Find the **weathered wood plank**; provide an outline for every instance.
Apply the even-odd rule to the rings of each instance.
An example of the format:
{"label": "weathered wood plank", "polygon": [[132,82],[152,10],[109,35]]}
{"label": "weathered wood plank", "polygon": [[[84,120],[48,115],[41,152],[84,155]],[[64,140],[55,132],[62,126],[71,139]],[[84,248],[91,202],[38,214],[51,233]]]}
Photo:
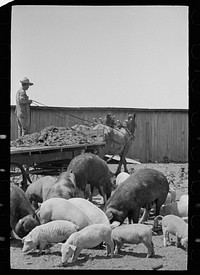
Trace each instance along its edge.
{"label": "weathered wood plank", "polygon": [[[127,157],[134,159],[138,159],[142,162],[147,162],[149,157],[153,162],[155,161],[162,162],[164,155],[168,157],[169,161],[180,162],[188,162],[188,110],[162,109],[145,109],[123,108],[108,108],[104,107],[100,108],[73,108],[51,107],[31,107],[32,122],[31,129],[31,133],[41,130],[48,126],[57,126],[70,127],[78,123],[83,124],[83,121],[74,118],[68,115],[68,114],[85,119],[92,122],[94,117],[98,118],[100,117],[104,118],[107,113],[111,113],[117,119],[124,121],[129,113],[135,113],[137,126],[135,133],[135,140]],[[14,110],[15,106],[11,106],[11,140],[12,140],[17,138],[17,125]],[[146,152],[147,145],[146,144],[147,137],[146,136],[146,123],[149,122],[150,131],[148,139],[148,143],[149,153]]]}

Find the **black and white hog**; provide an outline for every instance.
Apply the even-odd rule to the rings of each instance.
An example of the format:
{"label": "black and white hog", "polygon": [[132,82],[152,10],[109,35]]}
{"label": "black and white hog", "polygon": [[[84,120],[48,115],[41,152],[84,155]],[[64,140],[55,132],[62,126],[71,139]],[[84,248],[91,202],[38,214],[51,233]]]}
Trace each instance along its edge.
{"label": "black and white hog", "polygon": [[156,215],[158,215],[160,210],[161,205],[164,203],[169,190],[169,184],[165,176],[161,172],[154,169],[145,169],[141,169],[136,172],[132,174],[122,183],[118,187],[107,202],[106,205],[106,210],[105,212],[111,223],[117,221],[122,224],[127,216],[130,224],[132,219],[134,223],[138,223],[141,208],[146,208],[139,222],[143,222],[147,218],[152,205],[155,201],[156,207]]}
{"label": "black and white hog", "polygon": [[23,190],[16,185],[12,183],[11,182],[10,189],[10,226],[13,231],[21,238],[22,238],[28,234],[33,228],[40,224],[39,218],[37,216],[34,210],[34,209],[30,203]]}
{"label": "black and white hog", "polygon": [[112,189],[111,176],[107,163],[102,159],[96,155],[91,153],[84,153],[79,155],[72,159],[67,169],[67,171],[68,171],[72,172],[75,176],[76,184],[79,189],[83,191],[86,199],[86,186],[89,184],[91,188],[91,192],[89,196],[89,200],[92,201],[92,195],[94,187],[98,188],[100,194],[103,198],[105,204],[108,198],[110,197]]}

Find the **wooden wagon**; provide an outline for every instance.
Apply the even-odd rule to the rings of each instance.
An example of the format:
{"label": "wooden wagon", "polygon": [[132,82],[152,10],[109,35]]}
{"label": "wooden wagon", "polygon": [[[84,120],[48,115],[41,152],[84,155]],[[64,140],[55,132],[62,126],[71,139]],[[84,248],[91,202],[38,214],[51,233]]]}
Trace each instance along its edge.
{"label": "wooden wagon", "polygon": [[59,175],[62,171],[66,170],[69,163],[75,156],[80,154],[84,152],[91,152],[97,154],[100,147],[105,146],[105,142],[95,142],[87,144],[80,144],[57,146],[31,147],[27,147],[19,148],[11,147],[10,158],[10,173],[11,181],[20,186],[24,191],[27,187],[27,184],[33,182],[39,177],[46,175],[51,175],[55,176]]}

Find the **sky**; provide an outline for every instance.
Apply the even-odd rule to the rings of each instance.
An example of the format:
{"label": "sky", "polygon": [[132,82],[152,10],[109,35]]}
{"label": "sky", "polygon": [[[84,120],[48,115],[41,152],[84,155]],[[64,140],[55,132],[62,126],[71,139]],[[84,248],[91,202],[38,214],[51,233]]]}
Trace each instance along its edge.
{"label": "sky", "polygon": [[27,92],[29,98],[47,106],[72,107],[114,107],[166,109],[188,109],[188,6],[36,6],[25,6],[17,5],[12,7],[11,34],[11,104],[16,105],[15,96],[21,85],[20,80],[27,76],[33,84]]}

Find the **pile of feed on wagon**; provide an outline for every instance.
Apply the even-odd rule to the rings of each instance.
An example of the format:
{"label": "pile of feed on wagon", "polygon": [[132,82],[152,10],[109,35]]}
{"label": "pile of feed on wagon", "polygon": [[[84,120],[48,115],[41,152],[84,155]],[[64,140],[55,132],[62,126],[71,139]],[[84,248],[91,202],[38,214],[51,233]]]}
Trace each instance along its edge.
{"label": "pile of feed on wagon", "polygon": [[51,146],[61,146],[65,145],[86,144],[84,143],[89,144],[93,143],[97,141],[102,141],[97,135],[93,135],[81,132],[70,128],[62,127],[49,126],[38,132],[32,133],[33,134],[28,134],[15,140],[11,141],[11,147],[30,147]]}

